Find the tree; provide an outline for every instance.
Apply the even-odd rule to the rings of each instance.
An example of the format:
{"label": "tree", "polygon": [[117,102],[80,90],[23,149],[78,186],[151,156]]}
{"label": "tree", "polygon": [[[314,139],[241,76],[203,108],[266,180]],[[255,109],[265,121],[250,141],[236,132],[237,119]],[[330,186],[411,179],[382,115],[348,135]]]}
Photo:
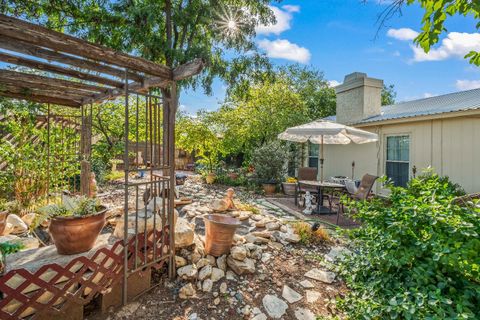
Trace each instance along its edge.
{"label": "tree", "polygon": [[211,114],[204,111],[198,111],[195,117],[194,117],[183,114],[178,114],[177,119],[176,134],[178,147],[189,152],[194,152],[196,156],[200,157],[199,163],[207,167],[208,172],[212,172],[218,164],[219,158],[223,153],[220,134],[214,130],[215,125],[212,121]]}
{"label": "tree", "polygon": [[[380,20],[382,25],[388,19],[397,12],[399,12],[404,5],[409,5],[418,4],[425,10],[422,20],[422,32],[415,38],[414,42],[420,46],[427,54],[430,51],[431,47],[438,43],[441,35],[447,31],[445,24],[448,18],[456,15],[467,16],[472,15],[476,20],[480,20],[480,0],[438,0],[434,1],[430,0],[395,0],[381,13]],[[480,66],[480,52],[476,51],[471,51],[464,57],[469,59],[470,63]],[[480,29],[480,21],[476,25],[476,29]]]}
{"label": "tree", "polygon": [[382,90],[381,93],[381,104],[382,106],[395,104],[395,99],[397,94],[395,90],[394,91],[394,86],[393,84],[391,85],[384,85]]}
{"label": "tree", "polygon": [[261,23],[266,24],[276,21],[272,11],[268,6],[270,0],[229,0],[225,1],[213,0],[160,0],[156,1],[142,0],[135,1],[125,0],[80,0],[76,1],[24,0],[5,0],[0,3],[0,12],[22,17],[56,30],[69,33],[100,44],[122,51],[136,54],[154,62],[163,63],[170,67],[174,67],[196,58],[203,58],[208,66],[199,77],[184,81],[183,85],[190,85],[195,88],[201,85],[206,93],[210,93],[213,79],[218,76],[229,84],[244,82],[269,66],[267,58],[257,52],[254,40],[256,26]]}

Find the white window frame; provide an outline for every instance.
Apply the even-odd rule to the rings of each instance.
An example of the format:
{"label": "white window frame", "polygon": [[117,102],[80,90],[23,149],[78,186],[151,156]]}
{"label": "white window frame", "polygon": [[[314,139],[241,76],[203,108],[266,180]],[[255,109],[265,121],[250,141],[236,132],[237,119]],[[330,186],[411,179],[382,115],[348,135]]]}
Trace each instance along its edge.
{"label": "white window frame", "polygon": [[409,140],[409,149],[408,170],[408,180],[410,180],[412,176],[411,174],[412,162],[412,134],[410,133],[393,133],[389,134],[385,134],[384,137],[384,148],[383,153],[384,157],[383,162],[383,173],[386,177],[386,170],[387,160],[388,162],[397,163],[404,163],[408,161],[390,160],[387,159],[388,152],[387,147],[388,149],[388,143],[387,141],[388,137],[398,137],[407,136]]}

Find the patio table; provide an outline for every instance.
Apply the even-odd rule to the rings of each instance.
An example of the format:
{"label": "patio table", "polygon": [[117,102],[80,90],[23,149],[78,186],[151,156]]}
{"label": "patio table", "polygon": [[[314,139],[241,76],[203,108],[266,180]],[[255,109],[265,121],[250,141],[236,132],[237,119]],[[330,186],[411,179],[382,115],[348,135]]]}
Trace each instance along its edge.
{"label": "patio table", "polygon": [[342,184],[323,181],[313,181],[301,180],[297,182],[299,185],[303,185],[311,187],[317,189],[317,203],[316,208],[312,213],[318,214],[322,214],[331,213],[331,209],[324,206],[323,205],[323,189],[326,188],[330,188],[342,190],[345,189],[345,185]]}

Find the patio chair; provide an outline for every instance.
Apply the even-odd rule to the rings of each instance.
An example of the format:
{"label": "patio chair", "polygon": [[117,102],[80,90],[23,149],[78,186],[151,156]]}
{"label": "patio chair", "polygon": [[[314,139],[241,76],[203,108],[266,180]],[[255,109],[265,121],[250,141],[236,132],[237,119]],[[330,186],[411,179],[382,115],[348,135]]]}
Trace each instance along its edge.
{"label": "patio chair", "polygon": [[[378,177],[370,174],[366,174],[362,177],[359,188],[353,193],[349,193],[348,190],[345,194],[350,198],[356,201],[365,201],[370,197],[373,186]],[[336,225],[337,224],[338,226],[340,214],[344,213],[344,205],[341,201],[341,196],[337,197],[332,197],[330,201],[333,203],[338,205]]]}

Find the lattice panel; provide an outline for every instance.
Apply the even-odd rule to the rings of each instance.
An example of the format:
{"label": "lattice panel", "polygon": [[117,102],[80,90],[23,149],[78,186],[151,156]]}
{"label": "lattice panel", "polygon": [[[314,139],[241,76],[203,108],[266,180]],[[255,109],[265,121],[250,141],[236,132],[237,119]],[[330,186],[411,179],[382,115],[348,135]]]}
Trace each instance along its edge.
{"label": "lattice panel", "polygon": [[[121,281],[123,276],[124,250],[123,241],[119,240],[110,248],[100,248],[90,259],[84,256],[75,258],[64,267],[54,263],[43,266],[33,274],[25,269],[16,269],[10,271],[0,279],[0,290],[3,294],[3,299],[0,300],[0,319],[22,319],[28,317],[35,318],[35,315],[49,309],[60,314],[68,302],[84,305],[91,301],[94,296],[99,293],[104,293],[116,283]],[[168,256],[168,225],[161,231],[153,230],[148,233],[146,238],[144,234],[138,234],[136,246],[134,236],[127,243],[129,271],[135,266],[135,259],[137,267],[156,261],[152,266],[157,269],[162,267]],[[156,243],[154,248],[154,238]]]}

